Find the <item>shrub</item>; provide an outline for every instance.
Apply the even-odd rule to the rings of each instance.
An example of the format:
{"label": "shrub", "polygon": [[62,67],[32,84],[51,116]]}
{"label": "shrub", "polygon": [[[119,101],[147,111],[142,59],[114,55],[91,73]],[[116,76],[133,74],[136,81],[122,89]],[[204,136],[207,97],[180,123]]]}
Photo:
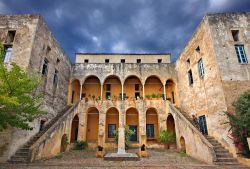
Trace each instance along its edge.
{"label": "shrub", "polygon": [[79,141],[76,141],[74,145],[76,150],[82,150],[87,148],[88,147],[88,143],[85,141],[81,141],[83,140]]}
{"label": "shrub", "polygon": [[162,130],[161,132],[160,130],[159,136],[158,138],[160,143],[166,144],[170,144],[175,142],[176,141],[176,137],[174,133],[167,130]]}
{"label": "shrub", "polygon": [[248,90],[239,97],[233,104],[234,108],[235,106],[235,111],[234,113],[230,112],[225,112],[229,120],[230,121],[226,123],[229,123],[231,125],[232,135],[234,143],[238,150],[242,151],[242,154],[247,157],[249,158],[250,156],[250,152],[248,147],[247,138],[248,137],[250,137],[250,90]]}

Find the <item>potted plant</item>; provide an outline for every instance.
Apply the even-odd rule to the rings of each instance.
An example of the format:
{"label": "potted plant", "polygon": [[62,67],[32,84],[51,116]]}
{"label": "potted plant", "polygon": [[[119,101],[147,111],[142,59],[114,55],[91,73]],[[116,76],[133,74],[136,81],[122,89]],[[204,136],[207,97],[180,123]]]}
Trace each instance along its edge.
{"label": "potted plant", "polygon": [[173,143],[175,143],[176,139],[176,137],[174,133],[167,130],[163,130],[161,131],[160,131],[158,139],[160,143],[164,144],[164,147],[167,149],[169,149],[169,145]]}

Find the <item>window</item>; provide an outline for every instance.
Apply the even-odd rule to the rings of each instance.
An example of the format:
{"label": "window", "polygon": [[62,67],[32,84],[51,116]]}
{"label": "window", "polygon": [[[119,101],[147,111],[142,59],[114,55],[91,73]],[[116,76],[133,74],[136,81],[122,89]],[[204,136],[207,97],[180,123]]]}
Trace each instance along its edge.
{"label": "window", "polygon": [[194,50],[198,53],[200,53],[200,47],[199,46]]}
{"label": "window", "polygon": [[89,61],[90,60],[86,59],[85,58],[84,63],[88,63]]}
{"label": "window", "polygon": [[109,63],[109,59],[105,59],[105,63]]}
{"label": "window", "polygon": [[58,58],[57,57],[56,63],[59,64],[60,63],[60,59]]}
{"label": "window", "polygon": [[9,63],[12,51],[12,46],[5,46],[4,49],[4,56],[3,57],[4,63]]}
{"label": "window", "polygon": [[16,32],[15,30],[10,30],[12,31],[8,31],[7,38],[6,39],[6,43],[9,44],[13,43],[14,41],[14,39]]}
{"label": "window", "polygon": [[198,69],[200,77],[204,77],[205,71],[204,72],[204,67],[202,57],[198,62]]}
{"label": "window", "polygon": [[45,57],[44,62],[42,69],[42,74],[43,76],[47,76],[48,72],[48,65],[49,63],[47,59]]}
{"label": "window", "polygon": [[125,63],[125,59],[121,59],[121,63]]}
{"label": "window", "polygon": [[56,87],[58,82],[58,70],[55,70],[53,81],[53,86]]}
{"label": "window", "polygon": [[85,98],[86,97],[86,93],[82,93],[81,95],[81,99]]}
{"label": "window", "polygon": [[158,63],[162,63],[162,59],[158,59]]}
{"label": "window", "polygon": [[115,137],[116,125],[117,124],[108,124],[108,138],[114,138]]}
{"label": "window", "polygon": [[140,95],[139,84],[135,84],[135,97],[136,99],[140,97]]}
{"label": "window", "polygon": [[50,53],[51,49],[51,47],[49,46],[47,46],[46,51],[46,55]]}
{"label": "window", "polygon": [[203,116],[199,116],[199,125],[201,133],[205,135],[208,135],[208,131],[207,126],[206,119],[205,115],[201,115]]}
{"label": "window", "polygon": [[189,85],[192,85],[193,84],[193,80],[192,71],[190,70],[189,69],[188,74]]}
{"label": "window", "polygon": [[137,59],[137,63],[141,63],[141,59]]}
{"label": "window", "polygon": [[247,64],[248,62],[247,57],[245,53],[244,46],[242,45],[235,45],[235,48],[238,59],[238,62],[241,64]]}
{"label": "window", "polygon": [[146,124],[146,132],[147,138],[154,138],[154,124]]}
{"label": "window", "polygon": [[44,127],[46,121],[45,120],[41,120],[40,123],[39,131],[41,131],[45,128]]}
{"label": "window", "polygon": [[239,41],[239,30],[231,30],[232,36],[234,41]]}
{"label": "window", "polygon": [[109,100],[110,100],[111,96],[111,84],[106,84],[106,99]]}

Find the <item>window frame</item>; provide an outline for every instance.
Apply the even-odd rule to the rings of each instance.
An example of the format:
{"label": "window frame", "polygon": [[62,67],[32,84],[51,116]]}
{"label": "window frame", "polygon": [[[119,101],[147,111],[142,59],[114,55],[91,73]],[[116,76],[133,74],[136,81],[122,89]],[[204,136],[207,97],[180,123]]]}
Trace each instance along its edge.
{"label": "window frame", "polygon": [[[248,61],[244,46],[243,44],[237,44],[235,45],[234,46],[235,50],[237,58],[238,58],[238,63],[243,64],[248,64]],[[245,61],[243,61],[244,58]],[[244,53],[241,53],[242,52]]]}
{"label": "window frame", "polygon": [[108,124],[108,138],[115,138],[115,133],[110,133],[113,132],[109,130],[112,129],[109,127],[114,126],[114,130],[113,131],[117,130],[116,129],[116,124]]}
{"label": "window frame", "polygon": [[205,70],[203,60],[201,57],[198,61],[197,66],[198,64],[198,68],[199,76],[202,78],[204,78],[205,74]]}

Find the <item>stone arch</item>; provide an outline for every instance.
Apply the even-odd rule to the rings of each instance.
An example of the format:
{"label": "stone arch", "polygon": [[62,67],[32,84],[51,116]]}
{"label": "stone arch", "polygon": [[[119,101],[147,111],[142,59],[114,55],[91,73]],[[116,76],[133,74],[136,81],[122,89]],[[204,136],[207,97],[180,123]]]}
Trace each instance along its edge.
{"label": "stone arch", "polygon": [[74,78],[75,79],[72,79],[70,84],[69,85],[68,103],[71,104],[72,104],[80,100],[80,81],[78,79]]}
{"label": "stone arch", "polygon": [[98,98],[101,99],[101,82],[99,78],[95,75],[90,75],[86,77],[83,82],[82,87],[82,97],[80,98],[85,98],[85,97],[90,99],[94,98]]}
{"label": "stone arch", "polygon": [[166,124],[167,126],[167,130],[174,133],[175,134],[176,133],[175,129],[175,125],[174,116],[173,118],[172,114],[169,114],[167,118]]}
{"label": "stone arch", "polygon": [[175,81],[172,79],[168,79],[165,84],[166,94],[165,92],[167,100],[169,100],[171,103],[176,104],[177,100],[177,87]]}
{"label": "stone arch", "polygon": [[143,89],[142,82],[140,78],[138,76],[134,75],[130,75],[126,77],[124,81],[124,96],[129,97],[130,99],[130,97],[134,98],[135,97],[136,99],[140,97],[142,97]]}
{"label": "stone arch", "polygon": [[128,125],[131,130],[135,132],[134,133],[131,137],[130,141],[134,141],[135,142],[139,141],[140,126],[139,121],[139,113],[137,109],[133,107],[131,107],[126,110],[126,115],[125,122],[126,120],[125,124]]}
{"label": "stone arch", "polygon": [[150,75],[152,76],[147,77],[145,81],[144,87],[145,95],[146,98],[152,97],[155,98],[159,98],[163,97],[164,91],[163,84],[161,80],[158,76],[154,75]]}
{"label": "stone arch", "polygon": [[146,128],[147,142],[149,143],[153,143],[157,142],[159,133],[159,118],[158,113],[156,108],[151,107],[147,109],[146,114]]}
{"label": "stone arch", "polygon": [[76,141],[77,141],[78,137],[78,133],[79,119],[78,115],[76,114],[73,119],[71,125],[71,130],[70,143],[72,143]]}
{"label": "stone arch", "polygon": [[110,107],[106,112],[106,117],[105,134],[105,138],[106,142],[114,142],[115,140],[115,136],[114,132],[118,130],[119,126],[119,113],[118,109],[114,107]]}
{"label": "stone arch", "polygon": [[101,99],[105,99],[110,100],[111,98],[113,99],[117,99],[121,97],[122,89],[122,82],[119,76],[114,75],[110,75],[106,77],[103,82],[103,98]]}
{"label": "stone arch", "polygon": [[183,136],[181,136],[180,139],[180,145],[181,151],[185,152],[186,154],[186,145],[185,140]]}
{"label": "stone arch", "polygon": [[62,138],[61,139],[61,143],[60,152],[65,152],[67,149],[68,142],[68,138],[66,134],[63,134]]}
{"label": "stone arch", "polygon": [[99,110],[95,107],[89,107],[87,111],[87,117],[86,124],[87,122],[86,132],[86,141],[89,142],[97,142],[98,140],[99,123]]}

